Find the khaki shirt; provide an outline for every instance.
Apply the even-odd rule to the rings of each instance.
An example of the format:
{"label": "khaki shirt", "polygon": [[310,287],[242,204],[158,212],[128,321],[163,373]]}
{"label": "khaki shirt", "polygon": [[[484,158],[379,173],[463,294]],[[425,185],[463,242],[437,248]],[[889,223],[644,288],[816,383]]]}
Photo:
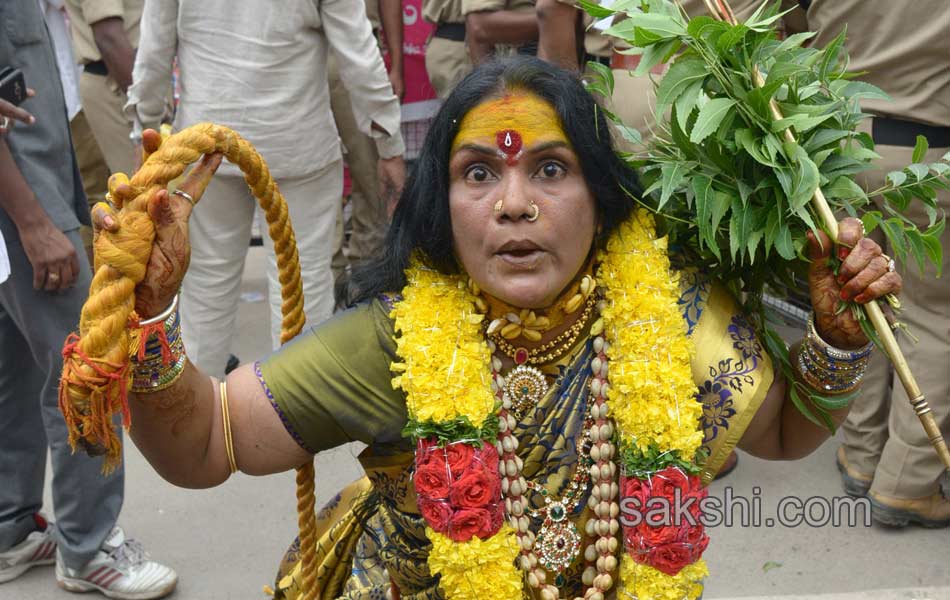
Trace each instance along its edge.
{"label": "khaki shirt", "polygon": [[81,64],[99,61],[102,57],[95,42],[91,25],[107,18],[119,17],[123,19],[126,33],[133,48],[138,46],[140,31],[140,24],[145,0],[66,0],[65,4],[70,19],[73,44],[77,61]]}
{"label": "khaki shirt", "polygon": [[422,10],[423,18],[427,21],[437,25],[444,23],[464,23],[465,19],[465,13],[463,13],[463,0],[423,0],[422,5]]}
{"label": "khaki shirt", "polygon": [[497,11],[508,10],[520,12],[533,12],[535,9],[535,0],[461,0],[462,10],[464,16],[474,12],[485,11]]}
{"label": "khaki shirt", "polygon": [[889,94],[894,102],[867,100],[862,102],[863,109],[872,114],[884,115],[939,126],[950,126],[950,3],[946,0],[917,0],[902,2],[891,0],[813,0],[806,14],[808,28],[818,32],[812,43],[817,47],[824,47],[847,25],[848,36],[845,44],[850,56],[849,71],[866,72],[860,79],[879,87]]}

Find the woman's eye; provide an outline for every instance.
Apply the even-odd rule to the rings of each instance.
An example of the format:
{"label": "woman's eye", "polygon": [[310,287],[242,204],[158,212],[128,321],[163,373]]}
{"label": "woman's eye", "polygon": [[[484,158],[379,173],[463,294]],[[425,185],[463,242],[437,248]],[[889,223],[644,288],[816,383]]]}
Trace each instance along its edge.
{"label": "woman's eye", "polygon": [[544,163],[539,170],[540,175],[547,178],[556,178],[563,175],[566,171],[562,165],[556,162],[550,161]]}
{"label": "woman's eye", "polygon": [[479,183],[487,181],[491,178],[491,172],[485,167],[476,165],[467,170],[465,174],[466,179]]}

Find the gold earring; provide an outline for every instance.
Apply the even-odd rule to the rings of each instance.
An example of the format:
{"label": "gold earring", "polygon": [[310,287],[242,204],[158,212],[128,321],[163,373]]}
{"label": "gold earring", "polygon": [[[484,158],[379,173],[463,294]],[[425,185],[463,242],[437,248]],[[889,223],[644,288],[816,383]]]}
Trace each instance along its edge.
{"label": "gold earring", "polygon": [[531,201],[531,207],[534,211],[532,216],[526,219],[530,222],[534,222],[538,219],[540,212],[538,205]]}
{"label": "gold earring", "polygon": [[494,208],[494,212],[501,212],[503,209],[503,199],[500,199],[495,203]]}

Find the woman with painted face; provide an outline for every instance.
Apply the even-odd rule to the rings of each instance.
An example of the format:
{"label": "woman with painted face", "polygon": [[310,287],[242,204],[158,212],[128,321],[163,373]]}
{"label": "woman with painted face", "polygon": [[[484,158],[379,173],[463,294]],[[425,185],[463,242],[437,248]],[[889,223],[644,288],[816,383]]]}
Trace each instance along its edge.
{"label": "woman with painted face", "polygon": [[[305,464],[318,452],[358,439],[368,446],[360,458],[368,476],[343,490],[318,516],[315,571],[304,573],[290,552],[277,579],[277,598],[298,598],[302,587],[315,586],[321,598],[530,598],[699,597],[707,570],[701,556],[709,541],[700,518],[705,488],[734,446],[769,460],[805,457],[829,436],[794,409],[787,388],[728,291],[687,265],[672,267],[665,239],[657,235],[652,215],[631,197],[640,193],[635,173],[614,153],[607,122],[577,78],[537,59],[519,58],[481,65],[454,90],[434,120],[418,164],[396,211],[384,254],[355,274],[350,284],[351,309],[297,339],[263,362],[239,368],[220,382],[190,365],[179,344],[174,361],[135,363],[131,437],[160,474],[178,486],[218,486],[236,469],[253,474],[275,473]],[[849,311],[834,311],[839,298],[866,302],[900,290],[901,281],[855,219],[841,222],[840,252],[825,237],[810,239],[813,327],[792,350],[801,383],[832,394],[857,389],[871,348]],[[174,298],[187,261],[187,200],[159,191],[152,207],[162,222],[153,252],[164,268],[150,269],[141,287],[174,341],[177,327]],[[690,507],[682,523],[643,520],[641,509],[657,503],[682,501]],[[825,265],[832,250],[845,259],[837,275]],[[184,192],[197,200],[206,181],[198,176]],[[99,227],[115,229],[114,218],[98,212]],[[848,409],[832,413],[840,423]]]}

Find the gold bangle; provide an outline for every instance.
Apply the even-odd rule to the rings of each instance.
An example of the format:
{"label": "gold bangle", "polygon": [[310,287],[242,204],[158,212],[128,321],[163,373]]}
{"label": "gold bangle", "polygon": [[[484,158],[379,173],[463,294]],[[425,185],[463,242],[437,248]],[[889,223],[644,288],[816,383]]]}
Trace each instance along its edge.
{"label": "gold bangle", "polygon": [[229,465],[230,473],[234,473],[238,470],[234,451],[229,412],[226,380],[221,380],[219,384],[224,434],[225,447]]}

